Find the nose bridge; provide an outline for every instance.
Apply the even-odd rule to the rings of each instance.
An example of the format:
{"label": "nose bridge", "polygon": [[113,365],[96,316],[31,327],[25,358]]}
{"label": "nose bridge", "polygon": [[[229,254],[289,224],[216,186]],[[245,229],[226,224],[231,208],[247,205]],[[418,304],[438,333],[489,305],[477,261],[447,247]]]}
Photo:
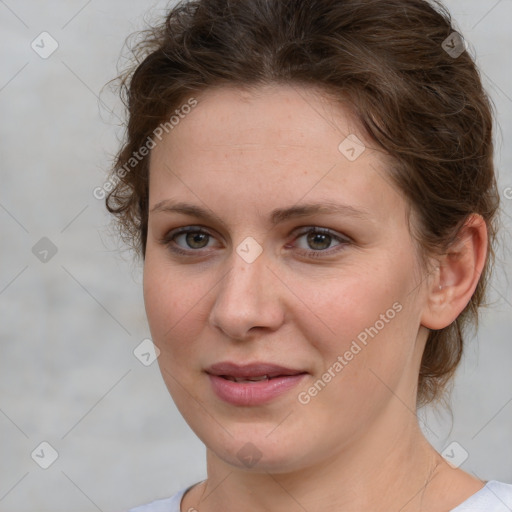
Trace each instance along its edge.
{"label": "nose bridge", "polygon": [[269,272],[265,258],[261,255],[253,261],[246,260],[237,253],[234,252],[230,260],[229,272],[221,283],[221,289],[217,298],[226,306],[231,307],[236,304],[239,310],[245,309],[248,310],[262,299],[261,294],[265,292],[265,287],[264,285],[266,280],[265,273]]}
{"label": "nose bridge", "polygon": [[268,267],[268,260],[262,250],[256,251],[256,246],[250,241],[244,241],[233,252],[229,260],[229,270],[220,283],[212,309],[210,317],[211,323],[222,330],[228,335],[235,338],[243,338],[252,327],[259,327],[276,328],[280,320],[281,313],[279,307],[275,289],[269,285],[272,273]]}
{"label": "nose bridge", "polygon": [[227,298],[231,297],[237,300],[243,300],[244,303],[248,303],[251,300],[257,300],[259,293],[258,286],[258,282],[261,282],[263,278],[262,273],[263,269],[262,260],[249,263],[242,260],[237,254],[233,254],[232,260],[229,273],[223,287],[225,294]]}

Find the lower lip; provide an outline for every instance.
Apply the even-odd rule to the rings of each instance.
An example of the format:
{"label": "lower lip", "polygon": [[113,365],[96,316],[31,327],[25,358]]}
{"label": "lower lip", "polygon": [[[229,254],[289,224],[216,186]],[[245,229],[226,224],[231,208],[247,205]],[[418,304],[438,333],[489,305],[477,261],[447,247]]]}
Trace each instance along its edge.
{"label": "lower lip", "polygon": [[219,398],[233,405],[242,406],[254,406],[263,404],[272,400],[293,388],[304,378],[306,374],[301,374],[289,376],[281,376],[267,380],[248,382],[236,382],[214,375],[208,374],[214,391]]}

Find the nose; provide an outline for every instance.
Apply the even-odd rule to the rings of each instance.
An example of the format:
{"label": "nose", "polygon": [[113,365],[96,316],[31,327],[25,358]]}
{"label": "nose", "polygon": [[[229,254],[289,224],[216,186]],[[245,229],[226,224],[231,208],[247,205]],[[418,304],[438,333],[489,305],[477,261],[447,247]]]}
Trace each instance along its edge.
{"label": "nose", "polygon": [[210,324],[221,331],[229,338],[239,340],[245,340],[260,332],[277,330],[284,320],[284,305],[281,301],[282,295],[282,285],[275,275],[275,271],[270,268],[264,251],[253,263],[248,263],[234,251],[229,260],[229,269],[218,285],[216,297],[209,316]]}

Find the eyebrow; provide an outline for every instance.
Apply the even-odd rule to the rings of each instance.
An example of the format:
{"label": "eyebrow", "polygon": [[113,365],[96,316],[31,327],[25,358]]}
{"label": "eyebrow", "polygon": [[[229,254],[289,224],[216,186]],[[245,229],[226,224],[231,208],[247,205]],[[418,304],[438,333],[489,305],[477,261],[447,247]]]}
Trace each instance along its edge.
{"label": "eyebrow", "polygon": [[[315,215],[316,214],[334,214],[366,220],[370,218],[370,213],[366,210],[357,209],[353,206],[340,204],[327,201],[322,203],[312,203],[300,204],[285,208],[280,208],[272,210],[270,217],[270,223],[274,226],[291,219]],[[210,210],[191,204],[183,202],[179,202],[175,203],[170,200],[163,200],[155,205],[150,211],[151,213],[156,212],[178,213],[191,216],[209,221],[214,221],[223,226],[227,225],[222,219]]]}

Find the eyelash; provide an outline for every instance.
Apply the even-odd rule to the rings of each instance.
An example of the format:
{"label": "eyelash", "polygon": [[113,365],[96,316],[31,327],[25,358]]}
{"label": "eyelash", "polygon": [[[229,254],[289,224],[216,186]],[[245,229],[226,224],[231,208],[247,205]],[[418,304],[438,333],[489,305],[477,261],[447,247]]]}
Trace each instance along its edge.
{"label": "eyelash", "polygon": [[[337,235],[329,229],[314,226],[310,226],[296,235],[294,241],[310,233],[329,235],[333,241],[340,242],[335,248],[320,250],[300,250],[303,256],[315,258],[319,258],[332,255],[345,249],[347,245],[352,241],[347,237],[341,237]],[[178,236],[189,233],[196,233],[205,234],[210,237],[214,236],[203,228],[196,226],[189,226],[182,228],[178,228],[169,232],[160,239],[160,243],[168,248],[173,252],[179,255],[193,257],[193,253],[199,253],[202,249],[193,249],[185,250],[176,245],[175,240]]]}

